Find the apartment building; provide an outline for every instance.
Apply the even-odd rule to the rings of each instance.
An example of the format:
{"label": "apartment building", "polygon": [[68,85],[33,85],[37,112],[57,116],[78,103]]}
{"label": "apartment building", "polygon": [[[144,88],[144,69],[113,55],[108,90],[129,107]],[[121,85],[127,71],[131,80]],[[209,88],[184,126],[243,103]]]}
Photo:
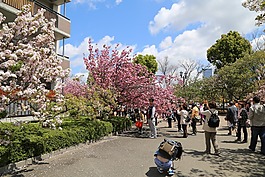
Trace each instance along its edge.
{"label": "apartment building", "polygon": [[[56,40],[55,44],[55,48],[57,53],[57,57],[58,57],[62,60],[62,64],[61,64],[64,69],[70,68],[70,62],[69,57],[65,56],[64,53],[65,52],[64,47],[64,43],[65,39],[70,38],[70,27],[71,23],[70,19],[66,17],[66,4],[70,2],[72,0],[0,0],[0,11],[6,18],[6,22],[13,21],[16,17],[16,15],[22,7],[22,6],[27,4],[31,4],[32,9],[32,13],[35,14],[37,13],[38,9],[42,8],[46,10],[45,14],[44,14],[47,19],[56,19],[55,26],[55,40]],[[17,109],[17,105],[11,105],[8,109],[8,113],[14,112],[14,116],[27,115],[30,113],[26,112],[22,112],[24,111],[18,112]],[[63,49],[60,55],[59,53],[59,49],[60,45],[61,45]],[[52,85],[50,85],[51,88],[52,90]]]}

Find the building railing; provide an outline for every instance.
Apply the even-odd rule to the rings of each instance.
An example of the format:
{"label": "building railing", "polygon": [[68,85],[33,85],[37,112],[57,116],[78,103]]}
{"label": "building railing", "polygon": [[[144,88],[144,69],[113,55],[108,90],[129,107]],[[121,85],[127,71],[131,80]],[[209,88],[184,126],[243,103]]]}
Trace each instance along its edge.
{"label": "building railing", "polygon": [[49,19],[48,20],[52,19],[56,19],[55,27],[59,28],[58,27],[58,17],[63,18],[69,21],[71,20],[61,14],[46,6],[38,1],[34,0],[2,0],[2,2],[8,5],[17,9],[21,10],[24,5],[30,4],[32,9],[31,11],[33,15],[34,14],[35,14],[39,11],[37,10],[42,8],[46,10],[46,12],[44,14],[45,18]]}

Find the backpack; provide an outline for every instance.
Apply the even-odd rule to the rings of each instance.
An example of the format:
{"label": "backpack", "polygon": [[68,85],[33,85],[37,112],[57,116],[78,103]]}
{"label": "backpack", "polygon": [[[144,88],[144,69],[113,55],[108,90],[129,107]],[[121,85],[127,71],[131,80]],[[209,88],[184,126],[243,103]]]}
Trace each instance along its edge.
{"label": "backpack", "polygon": [[177,160],[175,159],[180,159],[182,155],[183,149],[182,144],[179,142],[167,139],[164,139],[164,141],[160,143],[159,148],[158,152],[159,151],[162,154],[168,159]]}
{"label": "backpack", "polygon": [[219,116],[215,113],[214,113],[210,110],[209,110],[211,113],[211,115],[208,121],[208,126],[211,127],[216,128],[214,127],[219,127],[220,121],[220,120]]}
{"label": "backpack", "polygon": [[187,122],[187,123],[191,121],[191,119],[189,115],[183,115],[185,122]]}

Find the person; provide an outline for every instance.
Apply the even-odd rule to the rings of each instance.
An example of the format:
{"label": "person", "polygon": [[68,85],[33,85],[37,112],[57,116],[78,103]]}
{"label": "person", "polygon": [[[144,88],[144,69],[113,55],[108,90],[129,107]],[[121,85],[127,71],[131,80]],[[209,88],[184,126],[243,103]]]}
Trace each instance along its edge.
{"label": "person", "polygon": [[178,131],[181,132],[182,131],[181,126],[182,126],[181,123],[181,117],[178,113],[178,111],[181,107],[181,106],[180,104],[176,110],[176,114],[175,114],[177,122]]}
{"label": "person", "polygon": [[136,109],[135,108],[135,112],[136,122],[138,125],[137,129],[138,127],[138,133],[141,134],[142,134],[142,131],[144,119],[144,115],[142,110]]}
{"label": "person", "polygon": [[167,115],[166,114],[168,124],[168,128],[172,128],[172,121],[174,117],[174,114],[172,110],[170,109],[169,108]]}
{"label": "person", "polygon": [[181,143],[179,142],[168,139],[164,139],[164,141],[160,143],[160,144],[157,151],[156,151],[154,155],[155,157],[154,161],[157,166],[157,168],[158,172],[162,174],[162,173],[167,172],[170,176],[174,175],[173,161],[175,160],[179,160],[181,157],[183,152],[183,148]]}
{"label": "person", "polygon": [[203,124],[203,128],[205,135],[205,140],[206,148],[205,153],[210,154],[211,152],[211,141],[215,152],[214,154],[217,155],[219,154],[219,152],[216,137],[217,132],[217,128],[215,127],[209,127],[208,124],[209,119],[212,114],[217,114],[218,116],[218,111],[216,109],[216,103],[214,102],[210,102],[208,105],[208,110],[202,111],[201,114],[205,115],[205,120]]}
{"label": "person", "polygon": [[232,135],[232,130],[234,130],[236,125],[237,119],[237,107],[233,104],[235,103],[231,101],[229,104],[228,111],[227,109],[227,114],[225,119],[227,120],[228,124],[228,126],[229,130],[228,135]]}
{"label": "person", "polygon": [[251,129],[251,140],[249,148],[251,151],[255,151],[257,143],[258,136],[260,137],[261,143],[261,154],[265,155],[265,109],[264,105],[261,105],[260,103],[260,99],[258,96],[254,96],[253,99],[253,105],[250,107],[249,112],[249,117]]}
{"label": "person", "polygon": [[248,119],[248,114],[246,109],[245,108],[245,104],[242,102],[238,102],[238,108],[239,106],[238,115],[238,132],[237,136],[238,135],[236,140],[237,142],[241,142],[241,129],[243,129],[244,137],[244,138],[242,142],[243,143],[247,143],[248,135],[247,130],[246,123]]}
{"label": "person", "polygon": [[187,105],[184,103],[177,111],[177,112],[180,116],[180,121],[182,126],[183,134],[183,138],[187,138],[188,136],[187,129],[187,125],[189,124],[189,120],[188,122],[187,120],[189,116],[189,112],[187,110]]}
{"label": "person", "polygon": [[149,100],[149,105],[147,113],[148,123],[150,130],[151,134],[150,132],[150,138],[157,138],[156,124],[155,113],[154,99],[152,98],[150,99]]}
{"label": "person", "polygon": [[191,120],[192,131],[192,135],[196,135],[197,131],[196,122],[197,124],[197,119],[199,116],[199,110],[196,104],[194,103],[192,103],[192,107]]}

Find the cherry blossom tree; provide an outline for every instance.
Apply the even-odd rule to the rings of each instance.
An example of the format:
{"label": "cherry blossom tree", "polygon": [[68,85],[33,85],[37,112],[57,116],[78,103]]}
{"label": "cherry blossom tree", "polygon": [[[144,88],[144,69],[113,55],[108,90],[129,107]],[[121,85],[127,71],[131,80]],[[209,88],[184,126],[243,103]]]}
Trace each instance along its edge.
{"label": "cherry blossom tree", "polygon": [[79,78],[67,78],[65,82],[65,85],[63,89],[64,94],[70,94],[77,97],[82,97],[87,98],[88,96],[88,87],[86,83],[82,83]]}
{"label": "cherry blossom tree", "polygon": [[[55,24],[55,20],[48,21],[44,16],[45,9],[40,10],[33,16],[30,11],[30,5],[25,5],[19,13],[14,21],[14,22],[5,23],[5,18],[1,12],[0,15],[0,25],[3,27],[0,31],[0,79],[1,111],[4,111],[8,105],[22,99],[27,100],[30,106],[29,106],[24,109],[30,109],[34,115],[40,118],[44,118],[49,115],[48,108],[55,110],[61,109],[59,107],[51,106],[51,102],[62,101],[63,99],[62,90],[62,79],[68,75],[69,71],[67,70],[63,70],[60,65],[62,61],[57,56],[55,52],[55,38],[54,34]],[[56,83],[52,92],[47,88],[47,83]]]}
{"label": "cherry blossom tree", "polygon": [[106,90],[111,90],[116,101],[120,105],[125,105],[130,108],[138,108],[147,107],[149,98],[154,98],[156,106],[158,111],[162,112],[168,107],[168,103],[175,98],[173,94],[173,89],[169,87],[167,88],[163,88],[160,86],[161,84],[154,74],[149,72],[146,68],[139,64],[134,63],[133,60],[136,58],[131,55],[132,50],[128,47],[120,52],[118,49],[118,45],[113,49],[109,46],[104,45],[102,51],[95,47],[95,49],[90,39],[88,48],[89,52],[88,58],[84,57],[84,61],[87,69],[89,73],[88,85],[92,86],[96,85]]}

